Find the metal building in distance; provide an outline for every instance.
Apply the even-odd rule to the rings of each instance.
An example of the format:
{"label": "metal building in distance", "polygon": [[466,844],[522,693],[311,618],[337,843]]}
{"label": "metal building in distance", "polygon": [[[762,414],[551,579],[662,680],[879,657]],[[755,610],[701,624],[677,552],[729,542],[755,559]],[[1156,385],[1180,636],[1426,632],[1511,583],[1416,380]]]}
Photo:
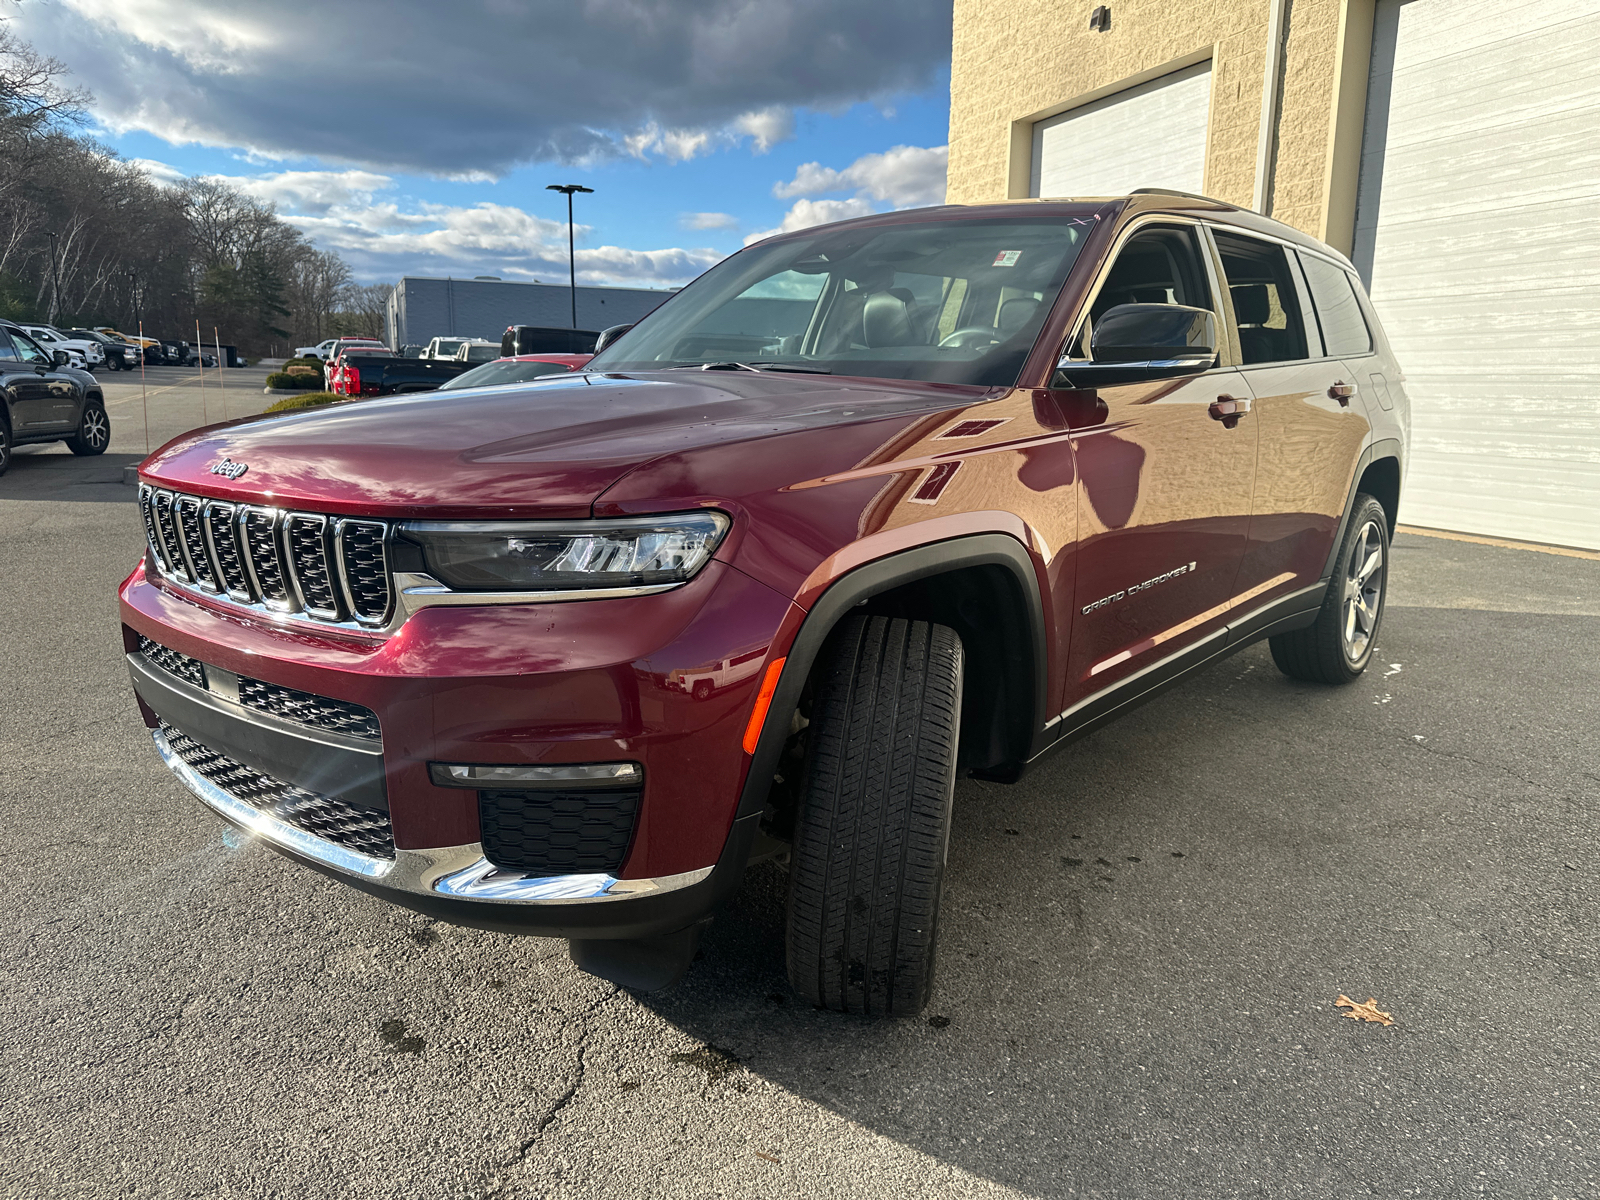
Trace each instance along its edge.
{"label": "metal building in distance", "polygon": [[[392,292],[386,312],[386,336],[390,346],[427,343],[432,337],[473,337],[498,342],[509,325],[568,327],[572,324],[572,293],[566,285],[474,279],[403,277]],[[581,286],[577,290],[577,327],[595,331],[640,319],[671,295],[671,290]]]}

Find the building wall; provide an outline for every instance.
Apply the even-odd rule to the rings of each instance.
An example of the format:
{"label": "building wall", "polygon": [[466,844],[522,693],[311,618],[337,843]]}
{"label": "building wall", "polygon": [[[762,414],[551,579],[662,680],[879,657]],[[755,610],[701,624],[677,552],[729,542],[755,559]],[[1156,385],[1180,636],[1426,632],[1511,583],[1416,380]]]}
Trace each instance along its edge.
{"label": "building wall", "polygon": [[1246,207],[1256,207],[1257,162],[1261,143],[1273,7],[1283,3],[1281,93],[1276,122],[1268,122],[1273,168],[1264,207],[1272,216],[1347,250],[1350,239],[1371,27],[1371,0],[1111,0],[1111,28],[1101,33],[1088,28],[1093,2],[1064,5],[1058,0],[955,0],[948,199],[955,204],[1028,196],[1033,122],[1209,58],[1213,66],[1204,193]]}
{"label": "building wall", "polygon": [[[403,277],[390,297],[385,329],[391,345],[424,344],[435,336],[476,337],[498,342],[508,326],[516,324],[567,327],[572,323],[572,292],[566,286],[508,282]],[[638,320],[673,293],[665,290],[594,287],[577,288],[577,319],[579,328],[595,330]]]}

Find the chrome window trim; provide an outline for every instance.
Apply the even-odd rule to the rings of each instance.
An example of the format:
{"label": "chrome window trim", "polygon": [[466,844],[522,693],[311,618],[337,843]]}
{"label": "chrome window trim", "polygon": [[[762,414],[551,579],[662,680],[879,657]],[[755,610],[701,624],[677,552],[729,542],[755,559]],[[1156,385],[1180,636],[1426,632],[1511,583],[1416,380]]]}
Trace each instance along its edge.
{"label": "chrome window trim", "polygon": [[667,877],[624,879],[604,874],[529,876],[496,867],[484,858],[480,843],[415,850],[396,849],[394,859],[382,859],[359,853],[281,822],[237,799],[196,772],[172,750],[160,729],[151,730],[156,749],[167,766],[203,805],[238,828],[282,850],[317,863],[337,873],[380,882],[387,888],[422,895],[440,895],[471,902],[522,905],[597,903],[627,900],[679,890],[702,882],[712,874],[715,864]]}

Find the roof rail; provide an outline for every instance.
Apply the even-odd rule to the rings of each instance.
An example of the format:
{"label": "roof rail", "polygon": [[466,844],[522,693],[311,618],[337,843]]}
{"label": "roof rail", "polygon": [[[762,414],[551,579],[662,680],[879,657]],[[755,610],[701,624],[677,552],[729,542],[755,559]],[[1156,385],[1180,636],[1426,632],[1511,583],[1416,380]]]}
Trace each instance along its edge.
{"label": "roof rail", "polygon": [[1195,199],[1232,208],[1239,208],[1235,204],[1199,194],[1178,190],[1162,188],[1146,187],[1131,190],[1130,195],[1160,195]]}

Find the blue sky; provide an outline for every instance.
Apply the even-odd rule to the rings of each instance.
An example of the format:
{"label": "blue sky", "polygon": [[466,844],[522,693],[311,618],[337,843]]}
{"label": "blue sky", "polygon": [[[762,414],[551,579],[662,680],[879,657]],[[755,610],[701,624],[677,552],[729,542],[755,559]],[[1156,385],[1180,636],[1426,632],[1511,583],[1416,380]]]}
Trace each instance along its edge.
{"label": "blue sky", "polygon": [[[319,245],[341,252],[363,281],[390,281],[402,274],[495,274],[510,279],[565,278],[565,199],[545,184],[579,182],[596,190],[577,199],[579,273],[587,281],[659,286],[681,283],[760,233],[873,211],[941,202],[948,123],[949,0],[881,0],[869,10],[836,0],[532,0],[507,17],[506,0],[470,0],[440,28],[439,9],[410,0],[306,7],[297,33],[296,4],[248,0],[62,0],[18,9],[17,31],[63,61],[92,93],[98,136],[160,179],[217,174],[270,201]],[[350,32],[326,28],[330,11]]]}

